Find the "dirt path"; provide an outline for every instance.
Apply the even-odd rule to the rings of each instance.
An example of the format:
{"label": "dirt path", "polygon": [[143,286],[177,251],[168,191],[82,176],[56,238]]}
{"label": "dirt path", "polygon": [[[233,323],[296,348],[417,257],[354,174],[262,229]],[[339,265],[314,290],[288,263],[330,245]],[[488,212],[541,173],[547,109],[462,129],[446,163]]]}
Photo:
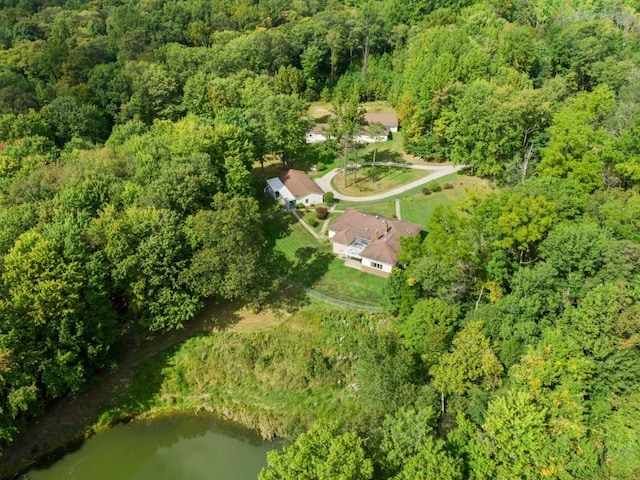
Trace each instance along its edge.
{"label": "dirt path", "polygon": [[5,451],[0,459],[0,479],[11,478],[35,464],[65,451],[69,445],[91,433],[92,426],[96,424],[100,415],[109,404],[126,395],[137,365],[151,357],[199,333],[225,330],[242,332],[264,330],[272,328],[282,322],[284,317],[279,313],[271,310],[255,313],[239,304],[229,302],[217,305],[209,302],[200,314],[182,329],[163,333],[142,342],[137,343],[129,339],[122,339],[117,347],[118,370],[110,374],[102,374],[97,376],[98,383],[90,387],[83,393],[71,398],[64,398],[47,407],[43,415],[31,422],[28,426]]}

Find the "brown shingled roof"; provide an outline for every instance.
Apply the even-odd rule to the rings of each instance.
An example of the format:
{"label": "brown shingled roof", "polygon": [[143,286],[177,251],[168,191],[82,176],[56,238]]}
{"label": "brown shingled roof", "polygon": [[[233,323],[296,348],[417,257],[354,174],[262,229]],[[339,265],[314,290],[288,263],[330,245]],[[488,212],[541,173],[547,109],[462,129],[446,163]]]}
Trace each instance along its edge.
{"label": "brown shingled roof", "polygon": [[380,123],[389,129],[390,128],[397,128],[399,123],[398,122],[398,116],[394,113],[384,113],[366,112],[365,117],[366,121],[370,124],[376,122]]}
{"label": "brown shingled roof", "polygon": [[400,238],[404,236],[416,236],[423,228],[419,225],[352,209],[348,209],[327,228],[337,233],[330,239],[338,243],[348,245],[357,237],[369,240],[371,242],[362,253],[363,257],[381,261],[388,264],[395,264],[397,260],[397,254],[401,251]]}
{"label": "brown shingled roof", "polygon": [[340,231],[333,236],[331,240],[336,243],[349,246],[356,238],[354,231],[350,228],[348,228]]}
{"label": "brown shingled roof", "polygon": [[279,175],[280,179],[290,192],[297,198],[308,193],[317,193],[324,194],[324,191],[304,172],[299,170],[291,169]]}

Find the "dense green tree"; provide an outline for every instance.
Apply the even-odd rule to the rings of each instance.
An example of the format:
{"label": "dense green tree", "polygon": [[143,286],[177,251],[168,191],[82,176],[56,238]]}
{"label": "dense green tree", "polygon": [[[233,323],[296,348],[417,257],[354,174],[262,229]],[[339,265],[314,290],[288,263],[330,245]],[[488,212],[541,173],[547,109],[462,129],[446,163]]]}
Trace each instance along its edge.
{"label": "dense green tree", "polygon": [[456,105],[456,113],[452,116],[444,130],[446,145],[445,150],[452,161],[462,164],[470,164],[479,175],[497,177],[509,181],[525,179],[533,161],[538,140],[549,120],[551,106],[549,101],[545,99],[542,90],[519,89],[508,86],[497,87],[483,80],[478,80],[470,85],[464,95]]}
{"label": "dense green tree", "polygon": [[[342,156],[343,160],[343,166],[344,186],[347,186],[349,154],[356,147],[354,138],[366,122],[364,117],[365,113],[364,109],[359,105],[358,98],[352,97],[344,100],[340,99],[333,105],[332,116],[329,120],[327,132],[328,138],[328,144],[337,154]],[[354,172],[357,172],[357,166],[354,166]]]}
{"label": "dense green tree", "polygon": [[223,298],[243,298],[260,304],[265,285],[266,277],[260,215],[257,203],[252,199],[219,193],[213,199],[211,210],[202,210],[187,219],[185,230],[187,239],[194,251],[190,266],[184,273],[188,282],[201,297],[216,296]]}
{"label": "dense green tree", "polygon": [[111,51],[116,54],[120,61],[134,60],[152,45],[151,38],[151,19],[147,11],[132,4],[116,6],[109,16],[106,23],[107,29],[107,34]]}
{"label": "dense green tree", "polygon": [[640,195],[633,191],[625,191],[610,189],[605,191],[600,191],[591,196],[587,209],[588,213],[613,234],[617,238],[629,240],[637,243],[640,239],[640,225],[638,225],[638,219],[640,219]]}
{"label": "dense green tree", "polygon": [[129,62],[125,68],[125,74],[131,83],[132,93],[129,107],[134,118],[139,119],[149,124],[156,118],[176,120],[180,111],[180,95],[179,86],[174,76],[161,64],[145,62]]}
{"label": "dense green tree", "polygon": [[551,436],[547,430],[546,410],[535,405],[530,394],[524,391],[517,391],[498,397],[489,404],[486,420],[482,427],[482,433],[476,440],[470,460],[470,466],[473,478],[483,479],[496,478],[504,479],[517,477],[524,478],[541,478],[561,475],[566,470],[550,449]]}
{"label": "dense green tree", "polygon": [[373,478],[373,469],[371,460],[366,457],[362,445],[362,441],[358,435],[352,432],[340,434],[335,429],[319,422],[309,431],[300,435],[293,444],[285,447],[282,451],[274,450],[268,453],[268,466],[260,472],[259,479],[264,480],[283,480],[304,479],[331,480],[335,479],[346,480],[364,480]]}
{"label": "dense green tree", "polygon": [[48,105],[42,109],[41,113],[46,122],[52,126],[56,140],[60,146],[64,145],[68,141],[75,137],[88,140],[96,143],[104,141],[108,137],[107,124],[104,116],[95,106],[84,103],[74,96],[62,96],[57,98]]}
{"label": "dense green tree", "polygon": [[577,85],[581,89],[591,89],[598,83],[600,66],[605,61],[616,54],[621,50],[623,41],[623,34],[610,19],[603,20],[589,20],[572,23],[552,37],[551,49],[553,56],[554,67],[557,72],[567,74]]}
{"label": "dense green tree", "polygon": [[613,93],[607,86],[597,88],[591,93],[580,93],[574,98],[569,99],[566,103],[554,116],[553,125],[548,128],[549,138],[548,144],[542,151],[542,158],[537,170],[541,175],[573,179],[580,183],[586,191],[591,191],[602,185],[603,160],[600,156],[607,134],[601,127],[603,121],[610,113],[614,106]]}
{"label": "dense green tree", "polygon": [[280,157],[282,164],[284,168],[290,167],[292,163],[300,154],[305,145],[305,134],[312,124],[306,117],[307,102],[294,95],[276,95],[265,98],[262,107],[264,111],[264,122],[266,146],[266,150]]}
{"label": "dense green tree", "polygon": [[130,207],[120,214],[111,205],[103,210],[91,227],[92,242],[101,249],[104,253],[114,286],[122,297],[122,305],[117,306],[131,323],[152,331],[168,328],[177,328],[193,317],[200,305],[199,297],[179,277],[187,269],[189,260],[187,242],[182,230],[179,216],[171,211],[151,207],[141,208]]}
{"label": "dense green tree", "polygon": [[494,389],[500,385],[503,368],[496,356],[490,342],[481,331],[482,326],[481,322],[470,322],[453,338],[453,346],[450,352],[442,356],[437,364],[430,371],[433,378],[433,386],[441,392],[441,402],[442,414],[445,410],[445,397],[449,394],[463,395],[476,385],[484,389]]}
{"label": "dense green tree", "polygon": [[430,366],[437,362],[441,354],[448,350],[449,344],[457,325],[459,310],[456,306],[451,305],[437,298],[421,299],[414,305],[412,311],[397,327],[403,338],[403,343],[414,353],[421,356],[426,365]]}
{"label": "dense green tree", "polygon": [[422,293],[426,296],[436,296],[446,301],[457,302],[467,297],[474,288],[479,261],[478,246],[475,241],[477,236],[468,218],[459,214],[452,209],[437,208],[427,226],[428,234],[424,241],[418,258],[409,259],[409,263],[405,275],[409,286],[418,285]]}
{"label": "dense green tree", "polygon": [[88,87],[101,109],[112,118],[116,118],[120,111],[122,105],[126,103],[129,99],[131,94],[131,88],[130,83],[123,73],[120,66],[116,63],[108,63],[95,66],[90,73],[87,82]]}
{"label": "dense green tree", "polygon": [[108,293],[104,287],[105,273],[98,259],[89,259],[83,264],[75,260],[65,259],[61,254],[58,246],[35,231],[30,231],[21,235],[4,259],[2,308],[4,313],[2,319],[3,345],[11,350],[17,361],[22,367],[40,386],[42,396],[58,396],[69,390],[79,390],[90,376],[93,368],[103,365],[115,336],[115,317],[109,306]]}

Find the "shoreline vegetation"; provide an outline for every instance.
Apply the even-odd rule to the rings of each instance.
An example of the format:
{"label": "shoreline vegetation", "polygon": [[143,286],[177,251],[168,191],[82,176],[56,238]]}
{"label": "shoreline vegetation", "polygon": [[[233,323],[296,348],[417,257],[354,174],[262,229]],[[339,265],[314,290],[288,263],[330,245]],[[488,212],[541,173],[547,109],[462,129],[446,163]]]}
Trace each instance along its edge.
{"label": "shoreline vegetation", "polygon": [[[270,455],[259,480],[307,478],[365,480],[560,478],[637,480],[640,476],[640,10],[637,0],[515,1],[476,0],[186,1],[103,2],[3,0],[0,11],[0,478],[69,441],[71,449],[95,427],[168,409],[209,410],[293,442]],[[349,206],[423,225],[421,235],[403,237],[397,267],[386,280],[345,266],[318,232],[320,212],[304,208],[307,230],[264,192],[265,179],[291,168],[313,172],[324,184],[337,167],[353,174],[353,192],[367,194],[368,202],[337,201],[329,221]],[[417,159],[466,166],[465,174],[432,181],[422,178],[378,197],[374,190],[410,181],[416,173],[377,166]],[[384,312],[362,312],[325,305],[305,293],[311,291]],[[375,138],[398,125],[389,141],[358,146],[353,140],[364,129]],[[313,124],[326,124],[326,142],[311,145]],[[343,236],[355,252],[356,227]],[[376,170],[350,168],[375,158]],[[386,114],[369,124],[366,111]],[[282,286],[278,277],[304,289]]]}
{"label": "shoreline vegetation", "polygon": [[[0,466],[0,478],[12,478],[37,466],[49,464],[80,447],[85,440],[105,429],[123,423],[151,418],[171,412],[204,412],[253,430],[268,442],[277,438],[292,440],[328,410],[337,411],[344,392],[342,388],[337,388],[333,376],[328,384],[321,381],[314,375],[328,352],[319,351],[336,327],[324,332],[321,319],[325,315],[348,315],[344,309],[312,300],[295,314],[269,309],[255,313],[246,306],[235,303],[216,305],[209,303],[202,313],[179,330],[168,331],[136,344],[119,345],[123,354],[117,369],[77,396],[60,399],[24,431],[4,452]],[[215,375],[208,375],[204,372],[210,365],[226,370]],[[232,371],[254,367],[253,383],[245,381],[248,371]],[[298,352],[291,354],[291,345],[299,345]],[[372,319],[376,314],[356,314]],[[215,357],[207,358],[212,351]]]}
{"label": "shoreline vegetation", "polygon": [[[29,425],[3,453],[0,463],[0,478],[13,478],[38,465],[46,465],[79,448],[88,438],[104,429],[118,424],[159,415],[165,412],[189,410],[178,405],[140,411],[121,411],[119,415],[115,413],[118,405],[123,405],[129,399],[129,391],[138,371],[144,364],[166,356],[183,343],[199,335],[217,334],[230,328],[242,335],[248,330],[258,332],[262,329],[275,328],[280,322],[273,311],[254,314],[251,309],[236,302],[227,302],[221,305],[208,301],[203,311],[180,330],[167,331],[152,338],[136,341],[125,339],[117,346],[120,353],[116,370],[100,377],[99,382],[91,385],[83,392],[76,396],[62,398],[47,407],[44,413]],[[217,412],[221,419],[237,422],[256,431],[265,439],[269,439],[269,432],[263,432],[253,423],[247,422],[247,416],[227,408]]]}

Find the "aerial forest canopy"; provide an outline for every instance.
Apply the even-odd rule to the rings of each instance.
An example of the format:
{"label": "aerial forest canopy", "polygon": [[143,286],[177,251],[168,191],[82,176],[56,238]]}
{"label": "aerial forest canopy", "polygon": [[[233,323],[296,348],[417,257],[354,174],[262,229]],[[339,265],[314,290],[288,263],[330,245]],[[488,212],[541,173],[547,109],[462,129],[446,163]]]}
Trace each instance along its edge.
{"label": "aerial forest canopy", "polygon": [[354,325],[349,355],[355,355],[353,412],[335,423],[320,422],[282,452],[272,454],[263,478],[397,478],[639,478],[640,470],[640,7],[633,0],[457,0],[221,0],[79,1],[0,0],[0,451],[52,399],[78,392],[113,365],[115,341],[126,332],[144,335],[181,326],[199,311],[205,298],[246,300],[258,307],[274,286],[260,200],[259,163],[276,158],[289,167],[307,153],[308,103],[388,101],[397,109],[406,151],[423,159],[468,165],[471,172],[500,187],[488,194],[470,190],[464,203],[436,210],[425,235],[405,241],[400,264],[385,285],[386,318],[345,314]]}

